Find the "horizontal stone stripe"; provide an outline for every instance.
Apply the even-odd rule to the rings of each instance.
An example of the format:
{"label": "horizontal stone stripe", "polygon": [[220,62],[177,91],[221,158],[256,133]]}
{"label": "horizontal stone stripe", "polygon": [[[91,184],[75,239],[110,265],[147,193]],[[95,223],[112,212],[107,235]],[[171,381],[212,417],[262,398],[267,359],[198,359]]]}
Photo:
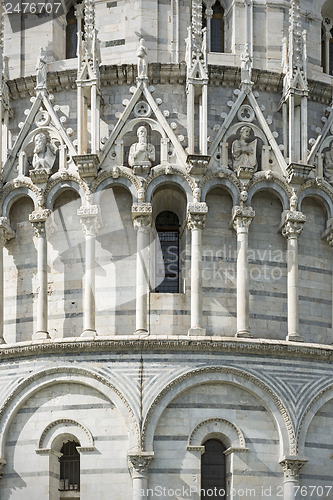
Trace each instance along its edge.
{"label": "horizontal stone stripe", "polygon": [[274,292],[258,290],[249,290],[250,295],[259,296],[265,296],[277,298],[287,299],[287,293]]}
{"label": "horizontal stone stripe", "polygon": [[301,479],[307,479],[315,481],[329,481],[329,483],[325,485],[329,487],[332,486],[333,476],[333,475],[323,475],[309,474],[305,474],[301,473]]}
{"label": "horizontal stone stripe", "polygon": [[165,435],[156,435],[158,436],[154,436],[154,441],[180,441],[187,442],[189,437],[184,435],[183,436]]}
{"label": "horizontal stone stripe", "polygon": [[128,436],[126,435],[116,435],[112,436],[94,436],[94,440],[97,441],[101,442],[110,441],[126,441],[128,440]]}
{"label": "horizontal stone stripe", "polygon": [[222,403],[214,403],[209,402],[205,403],[170,403],[167,408],[179,408],[183,409],[192,408],[196,408],[219,409],[232,409],[250,411],[260,411],[267,412],[266,408],[262,406],[250,405],[237,405]]}
{"label": "horizontal stone stripe", "polygon": [[223,293],[232,294],[236,294],[236,288],[232,288],[214,287],[204,287],[202,288],[203,292],[210,292]]}
{"label": "horizontal stone stripe", "polygon": [[248,438],[247,436],[246,441],[246,443],[253,444],[260,444],[271,445],[269,444],[275,445],[279,445],[279,440],[277,439],[272,439],[254,438]]}
{"label": "horizontal stone stripe", "polygon": [[107,409],[116,407],[111,403],[98,403],[94,404],[90,404],[70,405],[57,406],[47,407],[36,407],[26,408],[22,408],[17,412],[22,414],[33,413],[37,411],[42,412],[59,411],[80,410],[84,410],[89,409],[87,410],[98,409]]}
{"label": "horizontal stone stripe", "polygon": [[149,471],[150,474],[178,474],[176,475],[185,474],[197,474],[200,472],[199,469],[176,468],[150,468]]}
{"label": "horizontal stone stripe", "polygon": [[271,315],[259,314],[251,313],[250,316],[250,318],[255,319],[261,319],[265,320],[283,322],[287,322],[287,317],[281,316],[275,316]]}
{"label": "horizontal stone stripe", "polygon": [[249,259],[249,264],[252,265],[262,266],[273,267],[286,268],[287,266],[288,265],[284,262],[269,261],[263,260],[253,259]]}
{"label": "horizontal stone stripe", "polygon": [[333,301],[329,300],[320,298],[309,297],[300,295],[299,298],[300,301],[303,301],[316,303],[320,304],[331,305]]}
{"label": "horizontal stone stripe", "polygon": [[259,471],[239,470],[235,470],[233,474],[233,476],[239,476],[244,477],[242,476],[255,477],[282,477],[283,475],[282,470],[281,473],[270,471]]}
{"label": "horizontal stone stripe", "polygon": [[228,311],[229,312],[223,311],[205,310],[203,310],[202,313],[203,316],[216,317],[231,317],[235,318],[237,317],[237,313],[236,312]]}
{"label": "horizontal stone stripe", "polygon": [[316,273],[323,274],[331,276],[333,271],[324,269],[312,267],[303,265],[299,265],[298,268],[300,270],[312,272]]}
{"label": "horizontal stone stripe", "polygon": [[318,411],[316,414],[316,416],[327,417],[332,417],[333,419],[333,412],[325,411]]}
{"label": "horizontal stone stripe", "polygon": [[305,447],[320,449],[327,449],[332,450],[333,448],[333,444],[325,443],[307,442],[305,443]]}
{"label": "horizontal stone stripe", "polygon": [[299,323],[304,325],[308,325],[320,327],[325,328],[331,328],[333,324],[324,322],[312,320],[308,320],[300,318]]}
{"label": "horizontal stone stripe", "polygon": [[128,468],[100,468],[98,469],[81,469],[80,472],[81,475],[91,475],[110,474],[129,474],[129,472]]}

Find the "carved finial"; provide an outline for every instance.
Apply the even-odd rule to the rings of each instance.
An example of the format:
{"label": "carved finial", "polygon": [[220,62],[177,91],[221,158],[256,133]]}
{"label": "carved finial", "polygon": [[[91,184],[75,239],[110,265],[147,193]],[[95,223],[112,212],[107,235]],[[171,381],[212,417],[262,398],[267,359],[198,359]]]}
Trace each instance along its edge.
{"label": "carved finial", "polygon": [[252,65],[253,61],[249,51],[249,44],[245,42],[243,51],[241,54],[241,79],[242,83],[253,83],[251,82],[252,70]]}
{"label": "carved finial", "polygon": [[147,49],[145,46],[145,40],[141,37],[139,44],[139,46],[136,53],[137,59],[138,75],[138,79],[142,80],[143,79],[147,79],[148,75],[148,54]]}
{"label": "carved finial", "polygon": [[47,66],[46,55],[45,50],[41,47],[37,61],[36,70],[37,74],[36,75],[36,90],[39,90],[46,89],[47,70]]}

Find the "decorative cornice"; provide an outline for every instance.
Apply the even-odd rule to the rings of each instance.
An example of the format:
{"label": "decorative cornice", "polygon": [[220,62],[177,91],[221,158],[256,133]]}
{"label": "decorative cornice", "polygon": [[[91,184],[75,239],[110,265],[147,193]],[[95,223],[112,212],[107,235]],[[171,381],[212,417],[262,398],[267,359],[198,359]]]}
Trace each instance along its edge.
{"label": "decorative cornice", "polygon": [[[171,64],[149,63],[148,77],[151,84],[175,84],[184,85],[186,81],[186,63]],[[137,76],[136,65],[105,65],[100,67],[101,87],[117,85],[135,85]],[[208,65],[210,85],[236,88],[240,85],[240,67],[235,66],[215,65]],[[283,74],[279,72],[273,72],[253,69],[252,80],[254,84],[254,90],[277,93],[281,94],[283,87]],[[61,71],[52,71],[52,63],[48,72],[48,89],[52,94],[64,89],[69,90],[76,90],[77,68]],[[30,75],[7,81],[11,100],[21,99],[34,95],[36,82],[34,76]],[[329,105],[332,99],[331,86],[323,81],[317,80],[308,80],[309,92],[309,100]]]}
{"label": "decorative cornice", "polygon": [[16,359],[54,354],[66,354],[127,351],[132,352],[150,351],[167,352],[171,351],[180,352],[205,352],[236,353],[247,355],[259,355],[292,359],[302,359],[321,360],[329,363],[333,361],[333,346],[305,343],[301,344],[278,340],[262,339],[239,339],[234,337],[208,336],[201,338],[182,336],[175,336],[173,340],[168,337],[150,335],[149,339],[143,339],[134,334],[130,336],[118,336],[114,338],[100,335],[94,339],[85,339],[81,337],[72,340],[68,338],[43,341],[30,341],[17,344],[6,344],[0,345],[0,362],[11,359]]}

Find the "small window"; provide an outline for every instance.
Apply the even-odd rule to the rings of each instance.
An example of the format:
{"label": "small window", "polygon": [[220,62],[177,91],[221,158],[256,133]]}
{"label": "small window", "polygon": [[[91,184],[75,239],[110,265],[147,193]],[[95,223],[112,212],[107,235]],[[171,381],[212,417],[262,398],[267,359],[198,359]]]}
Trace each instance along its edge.
{"label": "small window", "polygon": [[201,458],[201,500],[212,499],[226,499],[226,462],[224,453],[226,449],[224,445],[217,439],[209,439],[204,443],[205,451]]}
{"label": "small window", "polygon": [[77,20],[75,16],[75,9],[73,5],[68,12],[66,18],[66,59],[76,58],[77,44]]}
{"label": "small window", "polygon": [[81,445],[75,441],[69,441],[64,443],[60,451],[62,455],[59,460],[60,464],[60,491],[67,491],[71,490],[80,491],[80,456],[77,447]]}
{"label": "small window", "polygon": [[211,21],[211,52],[224,52],[224,10],[218,0],[213,7],[213,15]]}
{"label": "small window", "polygon": [[179,293],[179,218],[172,212],[166,211],[159,214],[155,223],[160,245],[156,245],[156,261],[155,284],[156,282],[155,292],[160,293]]}

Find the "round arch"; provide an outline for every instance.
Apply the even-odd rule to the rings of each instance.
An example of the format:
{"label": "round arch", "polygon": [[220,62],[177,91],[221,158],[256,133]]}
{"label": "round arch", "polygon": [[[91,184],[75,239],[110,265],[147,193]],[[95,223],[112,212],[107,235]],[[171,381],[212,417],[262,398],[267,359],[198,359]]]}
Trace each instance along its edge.
{"label": "round arch", "polygon": [[326,381],[327,386],[323,387],[326,383],[322,380],[320,380],[320,384],[321,390],[312,400],[307,407],[300,421],[298,429],[297,438],[297,446],[299,455],[305,456],[305,445],[306,439],[310,425],[313,419],[317,413],[325,404],[333,399],[333,385],[330,377]]}
{"label": "round arch", "polygon": [[46,208],[53,210],[54,203],[57,197],[61,194],[66,191],[75,191],[79,196],[81,200],[81,203],[83,203],[85,195],[82,186],[76,182],[71,180],[63,181],[60,179],[50,190],[47,195],[46,202]]}
{"label": "round arch", "polygon": [[245,439],[242,431],[234,424],[224,419],[218,418],[213,418],[202,421],[192,431],[189,437],[188,443],[188,447],[201,447],[205,439],[218,438],[220,436],[224,436],[228,447],[239,448],[245,449]]}
{"label": "round arch", "polygon": [[26,197],[30,198],[32,201],[34,206],[34,210],[37,210],[38,206],[37,196],[33,191],[26,187],[21,187],[14,190],[9,193],[5,198],[2,205],[2,210],[1,212],[3,217],[9,217],[10,210],[13,204],[21,198]]}
{"label": "round arch", "polygon": [[161,416],[168,405],[178,396],[185,391],[196,386],[214,382],[228,383],[247,391],[260,400],[266,408],[270,411],[276,426],[279,435],[281,455],[291,454],[295,452],[295,437],[290,417],[286,408],[279,397],[265,384],[260,380],[246,372],[229,367],[206,367],[190,371],[171,381],[157,396],[150,406],[143,423],[142,438],[143,447],[148,451],[153,451],[153,441],[156,427]]}
{"label": "round arch", "polygon": [[165,187],[170,187],[175,186],[182,191],[185,195],[187,202],[191,202],[193,198],[192,190],[186,179],[178,175],[168,175],[167,179],[163,176],[164,177],[158,177],[152,180],[148,186],[146,193],[146,201],[151,203],[155,191],[163,185]]}
{"label": "round arch", "polygon": [[73,367],[60,366],[43,370],[32,375],[18,384],[5,401],[0,410],[0,456],[4,457],[6,437],[13,419],[24,403],[41,390],[52,385],[63,383],[73,383],[85,385],[101,393],[117,406],[123,418],[125,423],[129,421],[128,425],[129,439],[129,447],[137,446],[139,441],[139,430],[137,418],[131,406],[121,391],[105,378],[99,374],[87,369]]}
{"label": "round arch", "polygon": [[314,199],[320,203],[325,210],[327,219],[333,218],[333,202],[329,195],[325,192],[318,188],[314,186],[305,189],[299,193],[298,198],[298,204],[299,210],[301,210],[302,204],[305,198],[309,197]]}
{"label": "round arch", "polygon": [[263,180],[257,183],[250,188],[248,192],[248,203],[251,207],[252,199],[256,193],[261,191],[265,191],[273,193],[280,201],[282,205],[282,211],[289,210],[289,198],[288,193],[284,190],[282,186],[268,181]]}
{"label": "round arch", "polygon": [[116,181],[113,177],[108,177],[100,182],[96,187],[93,196],[94,203],[99,204],[100,199],[104,191],[107,189],[115,187],[120,187],[125,189],[131,194],[132,198],[132,203],[136,202],[137,198],[137,190],[135,184],[131,183],[129,179],[123,177],[119,177]]}
{"label": "round arch", "polygon": [[231,197],[234,206],[239,204],[239,190],[237,186],[230,180],[226,178],[214,178],[206,182],[203,186],[201,195],[202,201],[206,201],[206,198],[210,191],[216,188],[220,188],[225,190]]}
{"label": "round arch", "polygon": [[74,436],[80,443],[80,447],[87,449],[94,449],[94,440],[91,432],[83,424],[71,419],[59,419],[54,421],[47,426],[42,433],[38,445],[38,450],[53,449],[57,448],[57,443],[62,441],[63,436],[70,435]]}

